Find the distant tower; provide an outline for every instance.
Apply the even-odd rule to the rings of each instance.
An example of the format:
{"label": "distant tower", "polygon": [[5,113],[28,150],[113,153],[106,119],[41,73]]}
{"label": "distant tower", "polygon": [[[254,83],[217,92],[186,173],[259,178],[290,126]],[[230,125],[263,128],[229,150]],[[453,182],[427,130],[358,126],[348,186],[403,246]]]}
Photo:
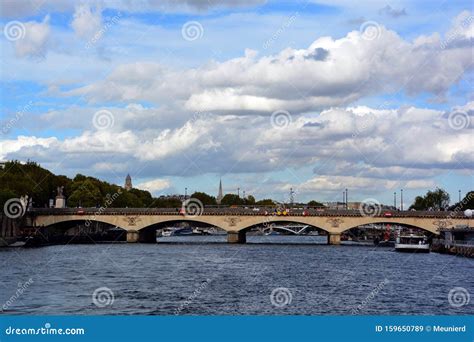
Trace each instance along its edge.
{"label": "distant tower", "polygon": [[218,205],[219,204],[220,204],[222,199],[223,199],[224,195],[223,197],[222,182],[220,179],[219,188],[218,194],[216,200]]}
{"label": "distant tower", "polygon": [[124,188],[127,190],[131,190],[132,188],[132,182],[131,177],[128,173],[125,180],[125,184]]}

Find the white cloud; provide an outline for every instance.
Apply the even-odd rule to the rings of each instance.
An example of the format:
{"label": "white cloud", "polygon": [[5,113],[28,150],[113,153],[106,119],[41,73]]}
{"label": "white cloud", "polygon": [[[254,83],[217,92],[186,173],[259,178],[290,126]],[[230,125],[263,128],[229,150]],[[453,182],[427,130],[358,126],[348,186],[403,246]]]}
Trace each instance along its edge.
{"label": "white cloud", "polygon": [[81,37],[86,39],[90,38],[99,31],[102,24],[102,19],[101,10],[98,8],[93,9],[87,4],[81,4],[76,7],[73,19],[71,25],[77,35]]}
{"label": "white cloud", "polygon": [[410,180],[405,184],[404,188],[411,189],[431,189],[435,187],[436,185],[436,183],[432,180]]}
{"label": "white cloud", "polygon": [[426,92],[439,98],[468,71],[472,69],[471,49],[466,40],[458,37],[455,45],[444,45],[439,35],[420,37],[413,42],[406,41],[392,31],[380,26],[378,30],[378,39],[366,40],[361,32],[354,31],[339,39],[324,37],[318,39],[305,49],[288,48],[275,55],[258,57],[254,51],[247,51],[244,56],[221,62],[214,62],[197,68],[185,70],[174,70],[155,63],[133,63],[119,66],[103,81],[68,91],[65,95],[87,97],[91,102],[118,101],[150,101],[157,104],[170,103],[180,104],[188,111],[209,111],[238,114],[256,113],[269,115],[274,111],[284,109],[296,114],[324,109],[333,106],[345,106],[365,96],[392,93],[403,91],[411,96]]}
{"label": "white cloud", "polygon": [[58,143],[58,139],[53,137],[47,138],[40,138],[33,136],[19,136],[15,139],[5,140],[0,141],[0,159],[4,160],[9,158],[8,156],[16,153],[23,149],[31,147],[39,147],[48,148],[52,147]]}
{"label": "white cloud", "polygon": [[136,188],[150,191],[151,193],[155,194],[163,190],[171,188],[171,184],[169,180],[165,179],[155,179],[148,181],[144,182],[134,185]]}
{"label": "white cloud", "polygon": [[[435,34],[406,39],[381,26],[378,39],[368,41],[357,31],[320,38],[308,45],[292,44],[282,38],[278,46],[308,46],[302,49],[286,48],[278,52],[246,50],[243,56],[229,59],[216,54],[218,60],[202,64],[211,54],[200,56],[199,49],[228,45],[228,18],[202,19],[207,32],[200,47],[181,44],[172,39],[180,36],[179,30],[144,23],[127,16],[111,27],[98,49],[102,58],[84,48],[84,41],[77,41],[69,29],[54,30],[54,47],[39,67],[28,59],[14,60],[13,48],[6,49],[9,60],[6,78],[45,82],[50,90],[46,95],[50,104],[40,105],[22,118],[17,128],[34,133],[57,132],[62,138],[37,138],[33,136],[0,141],[1,158],[33,159],[43,163],[66,159],[65,168],[109,176],[111,169],[125,173],[135,169],[143,170],[142,179],[171,176],[180,177],[218,173],[247,174],[256,185],[265,173],[275,174],[278,181],[266,184],[268,192],[275,189],[287,192],[291,185],[284,173],[287,168],[312,170],[294,180],[305,192],[338,193],[345,183],[356,189],[389,189],[400,184],[409,189],[432,187],[437,176],[450,171],[468,176],[474,167],[473,134],[474,102],[456,106],[450,111],[410,106],[391,108],[386,103],[373,107],[355,104],[377,102],[372,95],[389,95],[401,91],[411,95],[424,94],[416,99],[416,103],[424,103],[426,93],[439,98],[472,71],[472,14],[463,11],[446,35]],[[77,8],[71,24],[78,35],[87,39],[101,24],[100,11],[93,11],[94,3],[87,2]],[[17,55],[45,55],[51,36],[48,19],[45,19],[36,32],[44,33],[12,44],[25,44]],[[114,115],[114,125],[106,130],[98,130],[91,124],[95,112],[107,109]],[[270,114],[276,110],[289,110],[293,120],[287,128],[277,129],[271,125]],[[468,124],[458,130],[450,126],[449,117],[455,111],[467,114]],[[214,41],[212,29],[223,27],[226,42]],[[176,60],[173,67],[163,62],[163,50]],[[253,40],[252,48],[261,46],[260,37],[273,34],[270,29]],[[302,36],[309,36],[307,23],[312,17],[303,18]],[[238,13],[231,18],[240,20],[248,15],[256,22],[256,14]],[[279,25],[280,17],[262,18],[265,27],[270,21]],[[193,67],[181,66],[179,57],[192,61]],[[397,96],[395,103],[409,102],[409,97]],[[315,26],[310,35],[316,37],[323,31]],[[124,55],[114,53],[126,45]],[[62,101],[61,96],[77,97]],[[145,32],[144,38],[135,40]]]}
{"label": "white cloud", "polygon": [[392,180],[385,180],[362,177],[348,176],[333,176],[328,175],[326,176],[317,176],[301,184],[297,189],[301,192],[338,192],[342,189],[349,188],[352,190],[379,191],[382,189],[391,190],[396,186],[397,182]]}
{"label": "white cloud", "polygon": [[[67,138],[51,147],[50,154],[62,153],[73,154],[86,161],[90,154],[125,160],[130,163],[159,165],[160,173],[178,175],[193,161],[196,165],[195,173],[210,172],[227,172],[232,165],[232,172],[266,172],[282,170],[291,165],[296,168],[314,165],[314,172],[320,175],[333,175],[385,179],[419,179],[434,173],[423,170],[444,169],[469,170],[474,164],[472,153],[472,129],[468,126],[455,130],[449,122],[450,113],[413,107],[380,110],[363,107],[337,108],[326,110],[317,115],[297,116],[287,128],[273,128],[269,117],[257,116],[242,117],[230,115],[226,116],[207,114],[192,119],[175,128],[145,127],[138,131],[127,129],[126,121],[115,120],[120,124],[105,130],[87,130],[78,136]],[[144,123],[156,120],[154,112],[144,112],[140,106],[129,106],[125,113],[132,121],[135,113],[139,113]],[[17,141],[15,150],[9,149],[7,155],[12,158],[17,154],[27,156],[21,151],[22,141]],[[26,140],[25,146],[35,145]]]}
{"label": "white cloud", "polygon": [[136,135],[130,131],[116,132],[109,130],[97,131],[93,132],[89,131],[85,131],[82,135],[64,140],[61,146],[61,151],[68,153],[125,153],[129,154],[134,152],[134,148],[140,143]]}
{"label": "white cloud", "polygon": [[24,37],[15,41],[15,51],[17,56],[22,57],[42,57],[46,54],[47,46],[50,35],[49,16],[46,16],[42,22],[36,22],[32,21],[23,23],[24,29]]}

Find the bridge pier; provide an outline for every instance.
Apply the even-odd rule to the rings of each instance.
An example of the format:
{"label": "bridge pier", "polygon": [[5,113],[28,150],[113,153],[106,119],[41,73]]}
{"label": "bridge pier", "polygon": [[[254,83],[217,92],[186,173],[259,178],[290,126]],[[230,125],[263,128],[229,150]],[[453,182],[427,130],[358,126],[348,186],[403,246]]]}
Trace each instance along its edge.
{"label": "bridge pier", "polygon": [[331,245],[340,245],[341,238],[341,234],[339,233],[329,233],[328,238],[328,244]]}
{"label": "bridge pier", "polygon": [[240,231],[236,232],[228,232],[227,235],[227,241],[228,243],[232,243],[234,244],[239,243],[241,244],[246,243],[246,232],[244,231]]}
{"label": "bridge pier", "polygon": [[127,231],[127,240],[126,238],[127,243],[137,243],[139,240],[139,232],[134,230],[132,231]]}

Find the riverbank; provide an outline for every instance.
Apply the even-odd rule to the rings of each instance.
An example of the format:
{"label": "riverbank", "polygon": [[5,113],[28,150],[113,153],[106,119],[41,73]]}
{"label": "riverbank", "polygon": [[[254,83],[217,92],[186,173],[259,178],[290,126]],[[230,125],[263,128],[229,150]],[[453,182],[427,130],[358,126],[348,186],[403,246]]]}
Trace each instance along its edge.
{"label": "riverbank", "polygon": [[434,239],[431,247],[431,251],[436,253],[447,254],[466,257],[474,258],[474,245],[470,243],[466,242],[452,242],[440,239]]}

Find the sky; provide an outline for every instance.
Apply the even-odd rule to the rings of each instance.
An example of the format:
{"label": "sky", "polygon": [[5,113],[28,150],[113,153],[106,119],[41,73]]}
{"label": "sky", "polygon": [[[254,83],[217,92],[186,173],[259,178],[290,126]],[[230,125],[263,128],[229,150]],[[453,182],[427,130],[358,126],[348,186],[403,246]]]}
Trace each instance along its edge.
{"label": "sky", "polygon": [[416,196],[440,186],[449,192],[453,203],[474,187],[474,144],[473,51],[474,19],[471,1],[373,1],[319,0],[289,1],[240,0],[110,1],[2,0],[0,7],[1,57],[0,160],[32,160],[55,173],[74,177],[78,172],[121,185],[129,172],[135,187],[151,191],[155,196],[200,191],[216,195],[220,178],[225,191],[288,202],[293,188],[295,201],[340,201],[347,187],[350,201],[374,200],[391,205],[396,191],[398,206],[402,188],[406,207]]}

